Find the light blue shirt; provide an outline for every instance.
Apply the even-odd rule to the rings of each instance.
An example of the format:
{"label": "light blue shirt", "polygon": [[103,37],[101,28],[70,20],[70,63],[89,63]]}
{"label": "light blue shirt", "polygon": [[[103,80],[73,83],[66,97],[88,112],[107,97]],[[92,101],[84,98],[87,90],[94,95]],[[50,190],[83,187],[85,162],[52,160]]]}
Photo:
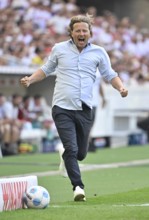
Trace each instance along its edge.
{"label": "light blue shirt", "polygon": [[62,108],[72,110],[82,110],[82,102],[86,103],[92,109],[92,95],[93,85],[95,81],[96,77],[96,71],[98,67],[100,73],[105,80],[109,81],[118,75],[111,67],[110,60],[106,51],[102,47],[92,44],[88,43],[88,44],[80,53],[75,44],[74,44],[72,40],[67,41],[55,44],[47,61],[41,68],[48,77],[54,71],[56,75],[56,81],[53,98],[52,106],[56,105]]}

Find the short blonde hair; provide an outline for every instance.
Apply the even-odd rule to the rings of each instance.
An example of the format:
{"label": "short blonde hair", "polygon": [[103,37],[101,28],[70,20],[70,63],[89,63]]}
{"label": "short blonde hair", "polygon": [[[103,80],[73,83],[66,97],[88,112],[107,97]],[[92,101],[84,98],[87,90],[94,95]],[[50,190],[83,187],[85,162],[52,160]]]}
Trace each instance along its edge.
{"label": "short blonde hair", "polygon": [[88,24],[90,33],[92,37],[92,31],[93,17],[92,15],[87,14],[85,15],[81,15],[73,16],[70,21],[70,23],[68,29],[69,36],[71,36],[71,31],[73,31],[73,27],[75,23],[77,23],[84,22]]}

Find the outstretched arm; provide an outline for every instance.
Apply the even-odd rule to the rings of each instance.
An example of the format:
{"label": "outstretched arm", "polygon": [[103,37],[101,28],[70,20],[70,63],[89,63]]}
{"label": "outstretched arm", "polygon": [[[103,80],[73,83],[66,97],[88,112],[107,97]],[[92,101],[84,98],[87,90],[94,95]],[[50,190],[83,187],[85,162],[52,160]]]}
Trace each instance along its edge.
{"label": "outstretched arm", "polygon": [[128,95],[128,91],[124,86],[120,78],[118,77],[116,77],[112,79],[111,82],[112,86],[119,91],[122,97],[126,97]]}
{"label": "outstretched arm", "polygon": [[27,76],[23,77],[20,81],[20,83],[26,87],[28,87],[32,84],[42,80],[46,77],[45,73],[41,70],[43,69],[38,69],[38,70],[31,75],[32,76]]}

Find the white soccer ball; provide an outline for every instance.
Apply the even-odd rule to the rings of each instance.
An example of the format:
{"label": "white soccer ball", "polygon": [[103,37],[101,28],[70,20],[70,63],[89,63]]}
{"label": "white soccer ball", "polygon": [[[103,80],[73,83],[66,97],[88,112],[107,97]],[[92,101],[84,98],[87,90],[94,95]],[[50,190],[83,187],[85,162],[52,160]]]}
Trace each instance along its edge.
{"label": "white soccer ball", "polygon": [[23,207],[25,208],[42,209],[46,208],[49,205],[50,201],[50,196],[48,190],[41,186],[31,186],[31,187],[27,189],[27,190],[24,194],[22,199],[23,203]]}

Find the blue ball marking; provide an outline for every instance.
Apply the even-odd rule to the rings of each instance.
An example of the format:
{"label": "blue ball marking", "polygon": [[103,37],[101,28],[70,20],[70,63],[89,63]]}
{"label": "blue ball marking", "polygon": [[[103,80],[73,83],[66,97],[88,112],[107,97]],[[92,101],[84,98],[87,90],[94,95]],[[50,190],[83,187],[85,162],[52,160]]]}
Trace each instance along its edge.
{"label": "blue ball marking", "polygon": [[49,197],[48,193],[44,191],[43,193],[43,197],[48,198]]}
{"label": "blue ball marking", "polygon": [[41,200],[40,200],[36,198],[37,199],[33,199],[33,201],[32,201],[34,206],[39,206],[41,202]]}

